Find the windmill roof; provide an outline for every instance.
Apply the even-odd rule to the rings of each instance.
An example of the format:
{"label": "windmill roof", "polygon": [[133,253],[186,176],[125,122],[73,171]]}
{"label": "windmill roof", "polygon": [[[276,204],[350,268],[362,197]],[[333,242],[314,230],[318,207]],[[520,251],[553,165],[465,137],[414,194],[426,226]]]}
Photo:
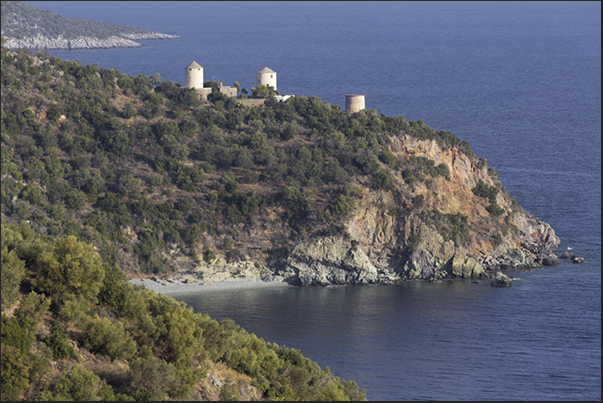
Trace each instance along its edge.
{"label": "windmill roof", "polygon": [[194,61],[188,65],[187,68],[201,68],[203,67],[199,65],[199,64]]}
{"label": "windmill roof", "polygon": [[267,67],[265,67],[261,70],[257,72],[260,73],[274,73],[276,72],[272,70]]}

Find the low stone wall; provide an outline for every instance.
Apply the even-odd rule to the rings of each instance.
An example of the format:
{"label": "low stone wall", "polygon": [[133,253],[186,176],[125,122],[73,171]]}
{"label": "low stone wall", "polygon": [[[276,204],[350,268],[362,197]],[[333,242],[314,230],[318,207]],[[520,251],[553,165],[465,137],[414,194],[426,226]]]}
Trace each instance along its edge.
{"label": "low stone wall", "polygon": [[248,98],[249,99],[237,99],[237,102],[247,106],[260,106],[264,104],[266,99]]}

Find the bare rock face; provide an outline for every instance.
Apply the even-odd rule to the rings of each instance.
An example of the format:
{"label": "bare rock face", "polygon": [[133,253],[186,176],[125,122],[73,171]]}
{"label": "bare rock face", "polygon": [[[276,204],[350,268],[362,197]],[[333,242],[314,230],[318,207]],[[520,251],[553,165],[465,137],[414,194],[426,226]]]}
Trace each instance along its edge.
{"label": "bare rock face", "polygon": [[[238,241],[246,261],[230,262],[217,252],[217,258],[209,264],[196,264],[206,278],[227,280],[234,277],[278,279],[302,286],[315,285],[366,284],[404,280],[438,281],[445,278],[483,278],[501,270],[525,269],[558,264],[556,253],[560,241],[551,227],[523,210],[511,196],[505,192],[498,178],[482,164],[478,168],[476,157],[470,157],[454,147],[443,148],[435,142],[402,135],[392,138],[391,152],[401,160],[409,160],[413,155],[432,161],[435,166],[446,166],[449,173],[410,186],[399,172],[392,172],[393,190],[374,190],[368,183],[356,182],[363,196],[356,199],[354,210],[341,223],[342,232],[335,236],[323,236],[314,228],[306,228],[298,234],[279,221],[277,210],[267,209],[258,215],[256,228],[240,226]],[[490,199],[474,194],[473,190],[480,181],[497,191],[495,203],[503,213],[493,217],[488,210]],[[418,207],[414,201],[419,195],[423,201]],[[215,245],[211,239],[206,239],[203,244]]]}
{"label": "bare rock face", "polygon": [[[412,193],[400,176],[394,176],[395,188],[390,191],[376,191],[364,186],[362,197],[344,224],[348,237],[327,237],[302,241],[291,247],[287,258],[274,267],[277,274],[300,285],[363,284],[394,278],[404,280],[439,280],[445,278],[488,278],[488,271],[523,269],[559,264],[555,254],[560,241],[550,226],[527,213],[504,191],[498,191],[496,202],[505,212],[500,218],[492,218],[486,209],[489,200],[474,194],[472,190],[479,181],[501,188],[499,180],[484,168],[477,169],[470,158],[454,149],[443,150],[433,141],[423,141],[404,136],[394,139],[392,150],[397,149],[399,158],[407,158],[409,154],[421,156],[448,167],[450,176],[434,178],[432,185],[417,184]],[[437,210],[443,215],[462,215],[467,221],[466,232],[471,241],[460,242],[444,238],[437,222],[426,218],[426,212]],[[424,197],[426,207],[423,211],[407,207],[418,194]],[[492,234],[497,233],[504,224],[509,228],[496,247],[491,243]],[[390,211],[399,211],[403,213],[391,215]]]}
{"label": "bare rock face", "polygon": [[466,254],[463,250],[459,250],[454,256],[451,263],[450,273],[453,277],[466,278],[480,278],[487,277],[484,267],[474,258]]}
{"label": "bare rock face", "polygon": [[432,260],[431,254],[419,246],[410,256],[404,267],[404,274],[407,279],[423,279],[425,280],[434,278],[436,272],[436,268]]}
{"label": "bare rock face", "polygon": [[326,237],[316,240],[300,243],[293,248],[286,260],[284,267],[279,270],[279,274],[293,282],[297,282],[301,285],[359,284],[366,284],[376,282],[378,277],[378,271],[361,248],[348,241],[341,238]]}

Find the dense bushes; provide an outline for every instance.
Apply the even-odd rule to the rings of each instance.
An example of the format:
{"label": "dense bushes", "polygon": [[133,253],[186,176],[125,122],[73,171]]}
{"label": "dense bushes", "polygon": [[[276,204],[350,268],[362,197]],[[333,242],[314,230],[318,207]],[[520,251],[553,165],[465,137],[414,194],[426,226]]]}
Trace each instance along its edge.
{"label": "dense bushes", "polygon": [[72,308],[71,304],[75,304],[79,307],[85,307],[89,304],[95,302],[103,282],[104,272],[100,256],[95,252],[91,246],[78,241],[74,236],[69,236],[57,240],[52,250],[39,256],[36,263],[36,269],[38,273],[34,282],[36,289],[52,297],[55,309],[67,308],[68,310]]}
{"label": "dense bushes", "polygon": [[476,186],[472,188],[472,192],[477,196],[487,198],[491,202],[496,202],[496,196],[498,193],[497,187],[486,185],[481,179]]}
{"label": "dense bushes", "polygon": [[471,237],[469,233],[468,217],[460,213],[454,214],[443,214],[434,208],[431,218],[438,232],[446,241],[451,240],[458,246],[469,244],[471,241]]}
{"label": "dense bushes", "polygon": [[[14,253],[25,265],[25,269],[40,293],[29,292],[11,319],[2,313],[2,398],[19,400],[26,391],[38,400],[134,400],[187,399],[191,396],[195,383],[206,376],[206,360],[225,363],[228,367],[250,376],[254,384],[268,399],[307,400],[333,399],[342,400],[362,400],[364,396],[355,383],[342,381],[303,356],[298,351],[268,343],[239,327],[231,320],[217,322],[207,316],[194,312],[182,302],[129,284],[118,267],[103,265],[88,245],[78,241],[73,237],[57,238],[35,236],[27,228],[5,224],[2,231],[8,236],[3,246],[9,253]],[[95,373],[77,364],[49,383],[41,383],[40,374],[47,369],[49,360],[82,360],[82,348],[110,359],[129,363],[129,370],[118,378],[103,378],[103,372]],[[88,297],[88,304],[78,303],[70,305],[68,316],[63,310],[70,300],[63,295]],[[221,398],[239,397],[238,385],[228,384]],[[36,331],[41,320],[51,321],[50,333],[44,337]],[[353,194],[354,188],[341,193]],[[74,349],[74,344],[79,344],[79,352]],[[55,286],[50,286],[51,279],[55,279]]]}
{"label": "dense bushes", "polygon": [[0,279],[2,286],[1,302],[3,307],[12,305],[20,294],[18,293],[21,282],[25,276],[25,262],[19,259],[17,255],[14,251],[10,251],[4,246],[1,251],[1,268]]}
{"label": "dense bushes", "polygon": [[122,323],[113,323],[109,318],[89,318],[84,323],[82,327],[85,332],[84,346],[98,354],[113,360],[125,358],[126,359],[130,358],[136,353],[136,344],[129,333],[124,327]]}
{"label": "dense bushes", "polygon": [[500,216],[505,213],[505,210],[498,205],[496,201],[496,197],[499,191],[497,187],[486,185],[481,179],[476,186],[472,190],[475,195],[489,199],[489,203],[486,210],[492,218],[496,218]]}

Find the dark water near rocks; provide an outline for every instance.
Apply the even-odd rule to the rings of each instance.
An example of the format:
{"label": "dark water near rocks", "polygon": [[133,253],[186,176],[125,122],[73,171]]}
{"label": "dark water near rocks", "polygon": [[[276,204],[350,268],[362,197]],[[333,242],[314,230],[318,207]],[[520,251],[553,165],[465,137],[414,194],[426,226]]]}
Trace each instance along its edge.
{"label": "dark water near rocks", "polygon": [[391,116],[404,115],[408,121],[423,118],[432,128],[449,130],[467,142],[498,171],[505,187],[530,213],[551,224],[562,240],[561,252],[569,247],[589,261],[518,274],[513,287],[500,289],[464,281],[438,284],[408,283],[396,286],[251,290],[182,297],[187,303],[217,319],[229,317],[266,340],[296,348],[340,377],[356,380],[371,400],[601,400],[601,2],[358,2],[266,3],[150,2],[27,2],[34,5],[66,16],[140,27],[185,37],[179,40],[147,41],[142,49],[51,52],[60,57],[117,69],[130,75],[151,74],[182,84],[184,69],[193,59],[204,67],[205,79],[218,79],[229,85],[238,80],[243,88],[255,87],[255,72],[267,65],[278,73],[278,89],[284,94],[315,95],[328,102],[343,106],[346,93],[366,94],[366,107]]}

